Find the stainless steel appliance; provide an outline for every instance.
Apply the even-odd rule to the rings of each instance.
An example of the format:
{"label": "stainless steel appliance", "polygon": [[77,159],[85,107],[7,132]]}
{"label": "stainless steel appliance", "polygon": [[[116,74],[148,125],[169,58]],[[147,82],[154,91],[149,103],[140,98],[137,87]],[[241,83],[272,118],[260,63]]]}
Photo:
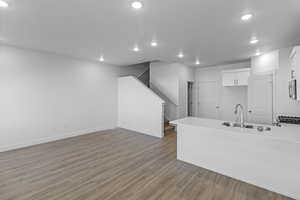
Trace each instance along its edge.
{"label": "stainless steel appliance", "polygon": [[286,116],[278,116],[278,119],[280,123],[296,124],[299,124],[300,126],[300,117]]}

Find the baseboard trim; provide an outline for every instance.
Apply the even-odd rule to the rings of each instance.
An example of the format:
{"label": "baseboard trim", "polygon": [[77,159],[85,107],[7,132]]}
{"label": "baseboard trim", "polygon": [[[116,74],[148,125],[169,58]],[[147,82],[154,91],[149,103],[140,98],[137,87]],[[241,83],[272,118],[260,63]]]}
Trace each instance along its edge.
{"label": "baseboard trim", "polygon": [[41,144],[47,143],[51,142],[68,138],[70,138],[83,135],[94,133],[96,132],[114,129],[117,127],[113,127],[105,128],[102,127],[100,128],[87,129],[75,131],[68,133],[60,134],[52,137],[48,137],[36,139],[22,143],[18,143],[10,145],[4,146],[0,146],[0,153],[19,149],[28,147]]}

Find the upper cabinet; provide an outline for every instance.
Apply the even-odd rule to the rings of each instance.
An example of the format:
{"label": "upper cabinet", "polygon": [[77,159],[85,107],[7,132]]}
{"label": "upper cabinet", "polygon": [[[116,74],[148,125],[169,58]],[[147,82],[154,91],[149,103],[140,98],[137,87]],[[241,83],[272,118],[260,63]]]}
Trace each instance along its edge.
{"label": "upper cabinet", "polygon": [[250,68],[241,68],[243,69],[227,70],[223,71],[222,74],[222,80],[223,86],[246,86],[248,85],[248,81],[250,74]]}

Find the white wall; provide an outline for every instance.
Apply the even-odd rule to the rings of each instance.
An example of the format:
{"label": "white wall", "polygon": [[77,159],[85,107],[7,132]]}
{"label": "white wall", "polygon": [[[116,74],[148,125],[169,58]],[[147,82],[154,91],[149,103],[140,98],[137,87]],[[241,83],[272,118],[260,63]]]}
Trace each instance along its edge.
{"label": "white wall", "polygon": [[149,70],[149,63],[140,63],[142,64],[137,64],[128,66],[124,66],[120,67],[119,77],[120,76],[135,76],[137,77],[144,73],[148,68]]}
{"label": "white wall", "polygon": [[180,118],[187,117],[188,111],[188,82],[194,82],[195,80],[195,69],[191,67],[186,66],[178,63],[176,63],[177,70],[178,71],[173,74],[178,74],[179,76],[179,114]]}
{"label": "white wall", "polygon": [[150,65],[150,83],[156,87],[157,88],[174,103],[177,105],[179,104],[179,79],[177,74],[174,74],[174,63],[153,62]]}
{"label": "white wall", "polygon": [[[248,103],[247,96],[247,91],[248,93],[247,87],[223,87],[222,82],[222,71],[227,69],[231,69],[248,68],[251,66],[250,61],[246,62],[242,62],[233,64],[213,66],[204,68],[197,68],[196,71],[196,77],[195,77],[197,84],[201,81],[216,81],[218,90],[217,94],[218,104],[220,107],[218,118],[224,120],[228,120],[233,121],[237,118],[234,114],[234,106],[239,103],[243,105],[246,112]],[[197,113],[197,105],[195,109],[196,109],[195,113]],[[198,94],[198,86],[197,88],[197,92]]]}
{"label": "white wall", "polygon": [[284,48],[279,50],[279,68],[276,73],[275,76],[275,114],[277,115],[281,115],[296,116],[300,117],[300,101],[291,100],[289,97],[288,88],[288,83],[290,80],[290,75],[291,67],[289,59],[289,55],[292,49],[292,47],[288,48]]}
{"label": "white wall", "polygon": [[300,117],[300,101],[291,100],[289,97],[289,93],[288,86],[290,80],[291,72],[291,66],[290,62],[289,57],[292,47],[288,47],[290,48],[285,48],[270,52],[257,57],[252,58],[252,68],[253,73],[258,75],[265,74],[271,74],[274,76],[273,91],[274,116],[283,115],[292,116],[296,116]]}
{"label": "white wall", "polygon": [[251,62],[251,70],[254,75],[262,75],[273,74],[279,67],[279,51],[277,50],[258,56],[252,57]]}
{"label": "white wall", "polygon": [[131,130],[160,138],[163,137],[163,107],[164,101],[152,91],[136,78],[132,76],[126,77],[120,77],[118,80],[118,125],[119,127]]}
{"label": "white wall", "polygon": [[61,56],[2,45],[0,48],[0,145],[0,151],[21,147],[67,137],[105,129],[110,129],[116,127],[117,123],[117,67],[106,65],[102,65]]}
{"label": "white wall", "polygon": [[[187,115],[187,81],[194,81],[194,69],[179,63],[152,62],[150,65],[150,85],[165,95],[171,102],[177,106],[177,111],[171,111],[165,114],[169,117],[169,120],[172,120],[188,116]],[[172,113],[177,113],[177,116],[176,116]],[[167,100],[166,104],[170,103]],[[174,108],[174,106],[171,107]]]}

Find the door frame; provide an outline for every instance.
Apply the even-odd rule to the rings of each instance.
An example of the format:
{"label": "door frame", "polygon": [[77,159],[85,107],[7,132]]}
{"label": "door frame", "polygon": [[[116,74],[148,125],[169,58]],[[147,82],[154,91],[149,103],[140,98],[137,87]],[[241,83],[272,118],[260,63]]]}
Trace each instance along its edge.
{"label": "door frame", "polygon": [[[192,81],[188,81],[187,84],[187,116],[190,117],[195,116],[195,111],[194,104],[195,106],[194,102],[195,100],[194,95],[195,97],[194,93],[195,83]],[[190,88],[191,85],[191,90]],[[191,101],[191,105],[190,103]]]}

